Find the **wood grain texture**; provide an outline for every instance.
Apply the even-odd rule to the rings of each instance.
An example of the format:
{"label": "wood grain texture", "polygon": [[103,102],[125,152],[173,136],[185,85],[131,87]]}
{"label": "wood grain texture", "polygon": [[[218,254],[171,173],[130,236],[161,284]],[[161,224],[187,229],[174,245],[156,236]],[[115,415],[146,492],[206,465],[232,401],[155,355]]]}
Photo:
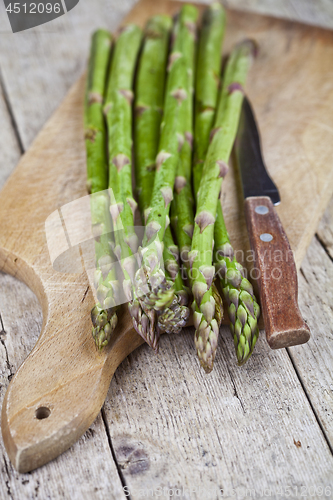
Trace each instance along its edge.
{"label": "wood grain texture", "polygon": [[310,337],[310,330],[303,319],[298,306],[298,287],[296,267],[292,250],[270,197],[247,197],[244,204],[250,244],[255,258],[253,272],[259,286],[261,309],[264,320],[266,337],[268,343],[272,349],[277,349],[302,344],[308,341]]}
{"label": "wood grain texture", "polygon": [[0,166],[0,189],[2,188],[14,168],[18,162],[21,154],[20,147],[11,121],[11,117],[6,103],[5,96],[2,89],[0,87],[0,121],[1,125],[0,144],[1,155]]}
{"label": "wood grain texture", "polygon": [[[156,358],[143,346],[129,356],[118,369],[112,381],[105,408],[116,457],[133,498],[140,498],[140,492],[165,488],[185,490],[184,498],[193,500],[205,498],[214,499],[246,498],[246,491],[255,490],[255,498],[259,498],[263,487],[272,489],[272,498],[279,498],[277,491],[281,488],[331,484],[332,457],[285,350],[271,351],[262,336],[252,357],[242,370],[235,365],[233,341],[227,327],[222,327],[220,335],[218,352],[213,372],[207,376],[197,369],[197,363],[192,354],[192,331],[184,332],[177,337],[165,336],[161,339],[160,355]],[[293,441],[302,443],[299,449]]]}
{"label": "wood grain texture", "polygon": [[[84,0],[84,10],[74,9],[71,14],[72,37],[67,45],[63,38],[69,31],[62,27],[50,35],[33,36],[31,32],[20,34],[20,43],[14,44],[14,37],[10,36],[5,50],[1,51],[1,69],[7,84],[11,89],[11,102],[14,115],[22,117],[17,130],[26,130],[31,140],[49,115],[64,95],[69,86],[80,73],[86,58],[89,34],[92,26],[117,24],[120,8],[122,13],[130,8],[131,2],[95,2],[92,10],[90,1]],[[89,488],[90,498],[121,498],[119,492],[113,493],[112,484],[118,477],[114,468],[107,473],[108,483],[102,481],[102,495],[97,490],[102,480],[93,474],[91,479],[79,472],[88,466],[85,456],[90,457],[90,465],[102,455],[107,462],[110,458],[108,452],[98,448],[99,457],[95,456],[91,447],[87,451],[87,445],[78,448],[75,444],[72,449],[45,467],[26,475],[19,475],[12,469],[7,457],[7,471],[4,463],[1,468],[4,480],[0,485],[1,495],[5,498],[72,498],[84,496],[85,487]],[[332,391],[330,373],[332,369],[329,355],[323,367],[321,363],[321,356],[329,347],[332,320],[330,315],[322,314],[322,304],[325,299],[322,293],[322,281],[314,278],[310,288],[301,276],[300,283],[300,296],[302,309],[316,335],[316,349],[311,342],[306,346],[290,349],[291,354],[298,350],[298,374],[302,372],[302,382],[321,422],[325,422],[325,429],[332,429],[332,421],[328,418],[332,413],[331,397]],[[27,354],[19,357],[17,353],[21,347],[27,346],[25,353],[29,352],[37,337],[33,336],[29,345],[29,338],[34,327],[24,322],[28,307],[33,318],[40,310],[37,301],[26,303],[25,297],[32,293],[13,277],[0,275],[0,301],[6,325],[14,321],[11,310],[7,311],[3,297],[10,295],[8,289],[2,285],[4,279],[13,291],[11,300],[15,306],[15,313],[21,312],[15,320],[16,324],[3,339],[5,344],[12,342],[13,348],[9,353],[9,363],[17,367]],[[298,2],[299,11],[295,14],[291,2],[276,3],[269,0],[248,0],[240,5],[239,0],[229,0],[228,4],[252,9],[265,8],[266,12],[305,20],[307,9],[314,9],[313,23],[320,21],[319,11],[325,16],[325,22],[333,24],[325,6],[327,2],[322,0],[315,3],[308,1]],[[128,389],[127,400],[133,423],[140,421],[144,409],[136,408],[136,393],[134,389],[130,396]],[[164,414],[169,409],[161,407],[157,422],[163,434],[167,436],[170,443],[176,443],[177,434],[169,432]],[[228,471],[233,467],[229,454],[231,448],[244,449],[243,443],[238,440],[224,450]],[[176,402],[183,397],[176,383],[172,389],[164,391]],[[6,164],[3,160],[5,154],[12,154],[10,142],[4,141],[0,160],[2,169]],[[133,429],[124,425],[121,430],[129,434],[136,448],[138,443]],[[44,75],[36,60],[34,69],[28,72],[35,54],[39,55],[40,67],[49,69]],[[75,487],[67,474],[68,470],[79,470]],[[144,368],[147,381],[154,377],[154,366]],[[174,359],[163,362],[169,371],[174,368]],[[189,477],[197,484],[203,473],[199,472]],[[312,360],[311,369],[307,372],[308,358],[304,356],[305,348]],[[284,361],[280,359],[275,369],[281,373],[284,369]],[[162,460],[167,458],[166,450],[162,446],[158,449]],[[99,19],[94,15],[106,5],[107,9]],[[1,343],[0,350],[3,362],[8,358]],[[122,378],[118,378],[119,398],[122,393]],[[225,418],[222,425],[228,435],[229,424]],[[290,463],[290,469],[298,468],[298,461]],[[3,381],[2,391],[8,384],[7,375]],[[258,459],[248,454],[249,464]],[[179,457],[181,469],[185,460],[183,455]],[[259,484],[264,487],[267,483],[266,476]],[[284,379],[277,384],[278,390],[283,387]],[[60,51],[52,50],[51,45],[61,47]],[[276,435],[276,441],[284,440],[284,436]],[[276,394],[276,400],[282,402],[282,395]],[[206,381],[206,389],[210,392],[211,384]],[[140,472],[135,478],[140,486]],[[24,51],[28,42],[32,50]],[[326,287],[330,290],[331,283],[326,280]],[[187,468],[183,473],[184,482],[187,476]],[[229,410],[226,406],[224,411],[227,418]],[[323,225],[323,232],[331,227]],[[144,472],[146,478],[153,471]],[[8,125],[8,133],[13,134],[12,130]],[[324,453],[320,460],[327,460]],[[321,320],[319,326],[317,320],[318,314]],[[140,498],[138,493],[131,498]],[[16,335],[16,331],[21,331],[22,335]],[[214,446],[208,452],[214,453]],[[207,399],[207,409],[211,405]],[[317,267],[321,268],[319,258]],[[1,43],[5,39],[1,34]],[[1,2],[0,11],[4,8]],[[277,476],[280,470],[276,467]],[[4,124],[2,120],[2,135]]]}
{"label": "wood grain texture", "polygon": [[330,0],[309,1],[307,0],[279,0],[277,3],[276,0],[224,0],[224,4],[232,8],[253,11],[272,16],[287,18],[291,20],[301,21],[301,22],[325,27],[331,29],[333,25],[333,6]]}
{"label": "wood grain texture", "polygon": [[324,215],[319,224],[317,232],[317,235],[327,251],[331,259],[333,259],[333,198],[332,198],[326,210]]}
{"label": "wood grain texture", "polygon": [[[333,389],[332,370],[333,348],[333,290],[332,286],[333,280],[333,263],[318,240],[315,237],[312,241],[302,265],[302,272],[299,278],[300,292],[300,306],[312,333],[311,341],[303,349],[296,347],[289,350],[291,358],[322,425],[333,450]],[[323,220],[328,219],[324,216]]]}

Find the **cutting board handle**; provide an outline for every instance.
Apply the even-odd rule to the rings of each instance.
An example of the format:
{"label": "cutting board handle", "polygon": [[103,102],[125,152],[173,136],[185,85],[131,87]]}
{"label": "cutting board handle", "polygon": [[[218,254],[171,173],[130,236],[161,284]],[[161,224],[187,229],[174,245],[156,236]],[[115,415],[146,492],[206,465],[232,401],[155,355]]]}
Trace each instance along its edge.
{"label": "cutting board handle", "polygon": [[[117,367],[127,355],[140,345],[143,341],[133,329],[131,319],[125,306],[120,310],[116,334],[107,348],[101,352],[96,351],[91,334],[90,310],[94,301],[86,278],[83,274],[66,276],[59,273],[52,274],[52,268],[48,269],[49,281],[45,280],[45,268],[35,268],[16,255],[8,251],[0,250],[0,264],[2,270],[21,279],[34,290],[42,305],[44,321],[40,336],[34,349],[23,363],[11,381],[5,396],[2,409],[2,435],[10,460],[19,472],[28,472],[48,462],[69,448],[89,427],[97,416],[106,397],[111,379]],[[57,278],[57,284],[51,279],[52,275]]]}

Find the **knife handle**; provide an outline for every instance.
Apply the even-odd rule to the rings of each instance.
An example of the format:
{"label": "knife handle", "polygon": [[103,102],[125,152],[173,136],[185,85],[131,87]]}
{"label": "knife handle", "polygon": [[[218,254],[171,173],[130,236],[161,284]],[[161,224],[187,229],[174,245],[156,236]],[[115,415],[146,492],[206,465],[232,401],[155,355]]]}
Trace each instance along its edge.
{"label": "knife handle", "polygon": [[252,271],[253,277],[258,283],[263,317],[265,326],[267,342],[272,349],[277,349],[302,344],[308,341],[310,337],[310,331],[302,317],[298,305],[298,287],[296,266],[291,248],[285,232],[271,200],[269,197],[250,197],[245,200],[245,213],[251,248],[254,253],[255,266]]}

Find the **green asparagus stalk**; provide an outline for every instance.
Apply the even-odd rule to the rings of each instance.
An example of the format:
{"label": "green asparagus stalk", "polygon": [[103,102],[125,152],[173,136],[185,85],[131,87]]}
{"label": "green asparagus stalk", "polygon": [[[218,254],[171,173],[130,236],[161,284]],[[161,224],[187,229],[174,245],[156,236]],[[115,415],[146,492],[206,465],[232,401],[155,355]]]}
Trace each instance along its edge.
{"label": "green asparagus stalk", "polygon": [[222,56],[222,46],[225,28],[225,12],[223,7],[219,2],[214,2],[204,11],[198,49],[197,66],[197,72],[195,86],[195,121],[194,144],[193,184],[195,196],[198,192],[204,163],[209,143],[209,136],[212,129],[216,110],[220,80]]}
{"label": "green asparagus stalk", "polygon": [[110,57],[112,42],[112,37],[110,33],[104,30],[100,29],[93,34],[91,43],[86,86],[84,115],[85,129],[85,138],[87,161],[87,189],[89,193],[95,193],[107,189],[108,183],[108,177],[106,153],[105,148],[105,138],[106,134],[104,122],[103,109],[103,99],[106,82],[107,71]]}
{"label": "green asparagus stalk", "polygon": [[[193,203],[191,182],[192,164],[193,121],[193,94],[195,62],[196,17],[194,12],[194,16],[191,28],[183,38],[184,51],[187,56],[188,85],[186,89],[188,95],[182,104],[183,119],[182,120],[183,132],[185,136],[185,141],[182,147],[175,182],[175,188],[174,199],[171,206],[172,222],[180,249],[181,259],[187,269],[189,265],[188,255],[191,248],[194,223]],[[215,302],[215,319],[219,328],[223,314],[222,300],[215,286],[214,289],[213,298]]]}
{"label": "green asparagus stalk", "polygon": [[[259,333],[257,321],[260,311],[259,306],[253,293],[253,288],[243,275],[243,268],[235,259],[234,254],[225,225],[221,204],[218,203],[216,220],[214,230],[214,262],[228,305],[231,331],[234,337],[237,358],[240,365],[246,362],[252,352]],[[209,133],[211,129],[217,101],[217,86],[216,73],[220,63],[220,58],[215,57],[219,52],[223,31],[217,21],[218,17],[212,15],[214,4],[206,11],[208,16],[204,16],[204,25],[199,46],[198,71],[196,90],[196,113],[194,142],[195,146],[194,183],[195,192],[199,187],[203,164],[203,159],[206,155],[209,144]],[[226,86],[231,85],[233,76],[229,73],[230,80],[226,82]],[[217,4],[216,8],[224,18],[223,10]],[[244,298],[245,303],[240,297]]]}
{"label": "green asparagus stalk", "polygon": [[252,353],[259,335],[258,320],[260,313],[260,309],[251,284],[245,276],[243,266],[237,262],[225,224],[221,204],[218,202],[217,213],[217,218],[215,223],[214,232],[215,245],[214,250],[214,258],[217,274],[219,276],[224,295],[228,305],[228,311],[230,322],[230,328],[234,338],[237,359],[239,365],[242,365],[248,360]]}
{"label": "green asparagus stalk", "polygon": [[132,120],[133,80],[137,57],[140,48],[142,35],[141,29],[135,25],[127,25],[121,30],[115,45],[107,88],[104,111],[106,117],[108,134],[109,172],[109,185],[111,196],[110,212],[112,218],[116,245],[114,251],[119,261],[124,276],[123,287],[126,298],[130,304],[130,308],[135,305],[136,297],[134,291],[135,257],[138,247],[138,238],[134,229],[134,216],[137,204],[134,199],[132,189]]}
{"label": "green asparagus stalk", "polygon": [[[186,293],[186,289],[183,281],[179,265],[179,248],[175,243],[173,237],[170,226],[169,225],[166,229],[163,242],[164,243],[163,256],[165,268],[166,272],[170,278],[176,285],[176,290],[184,290],[184,293]],[[183,296],[187,304],[188,297]]]}
{"label": "green asparagus stalk", "polygon": [[186,6],[182,9],[187,9],[189,18],[186,24],[180,27],[183,31],[182,36],[178,36],[174,45],[174,50],[183,52],[187,69],[187,83],[185,88],[186,96],[181,105],[180,134],[184,135],[184,142],[181,149],[174,189],[174,199],[171,205],[171,219],[176,236],[182,262],[187,266],[188,260],[188,256],[191,246],[194,224],[193,199],[191,182],[192,160],[193,126],[193,103],[195,60],[196,54],[197,25],[198,11],[191,6]]}
{"label": "green asparagus stalk", "polygon": [[[198,65],[196,83],[195,130],[194,139],[194,159],[193,178],[194,190],[196,194],[200,184],[204,160],[209,144],[209,135],[212,128],[216,108],[218,92],[218,76],[221,63],[221,47],[224,31],[225,15],[221,4],[212,4],[205,12],[203,18],[203,26],[199,42]],[[232,281],[225,279],[232,276],[232,269],[238,269],[243,275],[243,268],[235,259],[234,254],[225,225],[221,204],[218,202],[217,215],[214,230],[214,262],[228,305],[231,330],[234,336],[238,364],[243,364],[251,354],[258,336],[257,317],[260,311],[250,283],[243,277],[240,286],[234,287]],[[254,315],[250,313],[239,297],[242,291],[249,293],[252,298],[253,306],[248,296],[243,293]],[[241,320],[237,320],[238,303],[240,306],[240,312]],[[248,311],[245,320],[244,310]],[[236,272],[238,281],[240,276]],[[228,86],[233,82],[229,81]]]}
{"label": "green asparagus stalk", "polygon": [[102,191],[92,195],[90,201],[93,233],[95,233],[95,250],[96,268],[94,276],[94,284],[96,291],[98,302],[91,311],[91,316],[93,324],[93,328],[92,335],[99,350],[107,345],[117,324],[117,312],[119,301],[119,284],[116,269],[116,259],[112,251],[113,242],[112,233],[112,225],[109,210],[109,199],[107,191]]}
{"label": "green asparagus stalk", "polygon": [[174,283],[175,296],[169,308],[165,309],[158,318],[157,328],[162,332],[171,333],[180,333],[181,329],[185,326],[188,320],[190,311],[187,306],[189,299],[189,292],[184,283],[180,267],[179,266],[179,251],[178,247],[175,243],[172,235],[170,225],[166,229],[163,242],[164,246],[163,255],[166,277]]}
{"label": "green asparagus stalk", "polygon": [[[184,306],[188,304],[189,292],[185,286],[179,264],[179,253],[183,258],[184,262],[188,261],[187,256],[190,249],[193,230],[193,201],[191,185],[193,126],[193,86],[195,63],[195,47],[197,35],[197,28],[198,12],[196,8],[190,5],[184,5],[180,12],[179,19],[176,23],[174,33],[172,50],[183,54],[187,73],[187,79],[185,88],[186,96],[181,104],[179,127],[179,136],[183,137],[175,181],[174,199],[171,204],[172,219],[176,221],[175,228],[178,243],[178,247],[174,242],[170,227],[166,228],[164,239],[164,260],[166,271],[174,282],[175,297],[170,307],[159,317],[158,326],[168,332],[175,331],[177,334],[186,323],[190,312]],[[183,18],[187,21],[182,22]]]}
{"label": "green asparagus stalk", "polygon": [[112,40],[110,33],[103,30],[98,30],[93,35],[91,45],[86,88],[84,117],[85,125],[85,139],[87,159],[87,189],[91,197],[91,208],[92,228],[95,235],[95,250],[96,268],[94,278],[98,302],[91,311],[91,315],[93,326],[93,337],[98,348],[102,349],[108,342],[117,323],[116,307],[117,301],[115,296],[118,292],[118,285],[114,261],[114,256],[111,249],[111,235],[112,227],[110,215],[108,208],[108,196],[106,192],[108,184],[107,161],[105,147],[106,133],[103,112],[103,98],[106,81],[107,70],[110,56]]}
{"label": "green asparagus stalk", "polygon": [[[169,224],[169,210],[173,195],[173,189],[179,157],[179,151],[184,141],[184,134],[180,134],[181,104],[187,96],[186,87],[188,78],[187,74],[185,57],[183,52],[172,49],[169,59],[167,83],[164,105],[164,113],[159,143],[153,191],[150,206],[145,210],[146,227],[141,252],[142,264],[136,276],[137,288],[145,292],[145,308],[154,309],[160,315],[171,306],[175,297],[174,284],[166,279],[165,273],[160,264],[163,253],[163,241],[166,228]],[[181,11],[174,33],[174,46],[177,45],[177,39],[184,36],[184,26],[192,20],[192,6],[185,6]]]}
{"label": "green asparagus stalk", "polygon": [[[138,66],[135,91],[134,149],[136,186],[141,216],[144,223],[144,214],[150,203],[155,174],[155,162],[159,137],[160,126],[162,118],[166,69],[169,41],[172,22],[170,16],[155,16],[149,20],[146,26],[144,40]],[[160,332],[157,328],[157,316],[155,310],[145,307],[145,302],[138,298],[131,303],[129,308],[135,330],[157,351]]]}
{"label": "green asparagus stalk", "polygon": [[143,46],[139,61],[135,90],[135,109],[134,132],[135,175],[140,213],[144,214],[150,203],[155,174],[155,163],[160,132],[160,125],[162,119],[166,68],[172,20],[169,16],[158,15],[149,20],[145,29]]}
{"label": "green asparagus stalk", "polygon": [[[258,320],[260,313],[260,308],[254,294],[252,286],[245,276],[244,270],[241,264],[237,262],[225,224],[221,203],[219,202],[217,206],[217,215],[214,230],[215,247],[214,250],[214,261],[221,283],[223,289],[223,293],[228,304],[228,311],[230,322],[230,328],[234,338],[236,354],[239,366],[245,364],[251,355],[259,335]],[[224,88],[228,88],[233,87],[235,80],[233,71],[226,72],[224,84]],[[255,52],[255,46],[252,44],[252,51]],[[248,41],[243,43],[252,43]]]}
{"label": "green asparagus stalk", "polygon": [[[222,47],[225,24],[225,11],[220,3],[214,2],[204,11],[201,30],[199,40],[197,63],[197,71],[195,83],[195,113],[194,146],[193,183],[195,197],[197,197],[205,158],[209,144],[209,136],[212,128],[216,110],[220,80]],[[219,330],[223,315],[223,306],[222,301],[216,288],[213,283],[213,289],[212,293],[215,303],[215,318]],[[206,371],[211,371],[206,367],[212,367],[214,361],[216,349],[213,343],[213,349],[209,349],[206,354],[205,366]],[[198,353],[204,349],[204,340],[199,348],[197,334],[195,334],[195,341]],[[200,310],[195,303],[195,320],[197,321],[201,316]],[[216,325],[214,321],[215,333],[217,330]]]}
{"label": "green asparagus stalk", "polygon": [[195,342],[199,359],[203,368],[208,372],[212,371],[216,350],[219,330],[215,317],[215,303],[211,286],[215,273],[215,268],[212,264],[214,229],[219,195],[223,179],[227,173],[230,154],[236,134],[243,97],[243,88],[253,55],[253,42],[247,41],[238,45],[232,52],[227,64],[224,82],[219,102],[214,128],[211,133],[210,143],[204,165],[199,190],[197,194],[197,206],[193,239],[189,258],[191,266],[192,291],[194,298],[194,306]]}
{"label": "green asparagus stalk", "polygon": [[[188,262],[187,256],[190,249],[193,230],[193,202],[191,184],[193,128],[193,86],[195,63],[195,47],[197,35],[198,10],[192,6],[184,5],[180,13],[180,21],[176,23],[172,51],[183,53],[187,71],[186,97],[181,104],[179,127],[179,133],[184,141],[181,147],[175,181],[174,199],[171,204],[172,219],[176,221],[175,228],[178,246],[174,243],[170,227],[166,228],[164,239],[164,260],[166,271],[174,281],[175,297],[169,309],[159,317],[158,324],[160,328],[178,333],[186,323],[189,313],[184,307],[177,308],[177,303],[185,306],[188,302],[188,289],[184,285],[179,264],[179,254],[183,257],[184,263]],[[186,17],[186,22],[181,22],[182,17]],[[168,321],[169,327],[164,326]]]}
{"label": "green asparagus stalk", "polygon": [[[140,211],[144,221],[144,213],[150,205],[155,173],[155,162],[158,146],[160,126],[162,118],[165,79],[169,37],[172,22],[169,16],[154,16],[147,24],[144,43],[140,59],[136,84],[136,101],[135,105],[136,115],[134,123],[134,129],[135,139],[134,143],[136,176],[136,181]],[[169,226],[165,231],[163,256],[167,278],[175,282],[175,298],[166,312],[158,317],[156,337],[163,331],[170,332],[179,330],[186,322],[190,311],[185,307],[188,299],[179,270],[178,264],[174,256],[175,247]],[[152,308],[150,312],[156,322],[156,313]],[[144,301],[140,301],[142,308],[146,309]],[[141,327],[135,320],[135,326]]]}

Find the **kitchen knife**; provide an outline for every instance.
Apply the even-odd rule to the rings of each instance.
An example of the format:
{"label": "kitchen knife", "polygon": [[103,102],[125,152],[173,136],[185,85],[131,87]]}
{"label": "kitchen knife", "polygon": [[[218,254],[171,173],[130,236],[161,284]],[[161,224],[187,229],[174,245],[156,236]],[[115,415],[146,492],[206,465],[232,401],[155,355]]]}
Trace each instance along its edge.
{"label": "kitchen knife", "polygon": [[288,240],[274,206],[280,203],[280,196],[277,188],[267,172],[262,158],[259,132],[249,100],[244,97],[239,125],[235,145],[236,158],[241,177],[245,202],[245,215],[251,248],[254,254],[255,267],[251,274],[258,281],[262,313],[264,321],[267,341],[272,349],[282,348],[301,344],[307,342],[310,337],[310,331],[302,317],[298,305],[297,297],[298,293],[297,273],[292,251]]}

